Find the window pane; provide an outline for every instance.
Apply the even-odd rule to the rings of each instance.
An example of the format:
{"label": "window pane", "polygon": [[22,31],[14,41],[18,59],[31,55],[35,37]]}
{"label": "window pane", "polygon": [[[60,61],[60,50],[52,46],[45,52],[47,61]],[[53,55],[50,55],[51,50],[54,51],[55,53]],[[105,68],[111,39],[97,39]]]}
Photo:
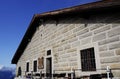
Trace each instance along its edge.
{"label": "window pane", "polygon": [[47,53],[47,55],[51,55],[51,50],[48,50]]}
{"label": "window pane", "polygon": [[95,59],[94,52],[94,48],[88,48],[90,49],[85,49],[80,51],[81,53],[81,61],[82,71],[95,71],[96,69]]}
{"label": "window pane", "polygon": [[34,72],[37,72],[37,61],[34,61],[34,67],[33,65]]}
{"label": "window pane", "polygon": [[29,62],[27,62],[26,67],[26,72],[29,72]]}

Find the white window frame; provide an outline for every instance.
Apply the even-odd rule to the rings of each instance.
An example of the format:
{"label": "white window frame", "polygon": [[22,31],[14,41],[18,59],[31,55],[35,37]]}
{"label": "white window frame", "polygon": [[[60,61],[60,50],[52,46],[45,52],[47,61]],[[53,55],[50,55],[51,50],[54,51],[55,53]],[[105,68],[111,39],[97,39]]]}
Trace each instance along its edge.
{"label": "white window frame", "polygon": [[100,70],[97,69],[101,69],[100,62],[99,52],[98,45],[97,43],[91,43],[84,45],[80,45],[78,48],[77,53],[78,51],[77,55],[78,53],[78,69],[79,69],[83,68],[81,66],[81,59],[80,50],[89,49],[87,48],[92,48],[93,46],[94,50],[95,58],[96,67],[96,71],[84,71],[80,70],[79,73],[81,76],[85,75],[96,74],[100,74],[101,73]]}

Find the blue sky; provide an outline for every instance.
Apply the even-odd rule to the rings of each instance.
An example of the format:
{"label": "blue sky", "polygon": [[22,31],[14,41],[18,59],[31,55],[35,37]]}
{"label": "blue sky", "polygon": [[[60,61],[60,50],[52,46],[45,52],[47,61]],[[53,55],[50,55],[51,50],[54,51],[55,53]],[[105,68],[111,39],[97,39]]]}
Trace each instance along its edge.
{"label": "blue sky", "polygon": [[90,2],[99,1],[97,0],[0,0],[0,67],[1,65],[5,66],[14,67],[14,65],[11,65],[11,60],[21,41],[24,35],[25,31],[26,31],[31,20],[34,14],[42,13],[45,12],[50,11],[67,7],[69,7],[77,5],[84,4]]}

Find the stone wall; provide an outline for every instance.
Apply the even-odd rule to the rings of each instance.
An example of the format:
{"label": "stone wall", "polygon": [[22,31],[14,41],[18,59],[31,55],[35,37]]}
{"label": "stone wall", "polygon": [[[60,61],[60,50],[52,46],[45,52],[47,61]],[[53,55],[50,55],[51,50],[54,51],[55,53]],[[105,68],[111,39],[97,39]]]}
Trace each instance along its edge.
{"label": "stone wall", "polygon": [[[18,62],[17,65],[17,67],[21,66],[23,73],[22,72],[23,76],[25,74],[26,66],[26,62],[29,62],[30,64],[30,71],[33,71],[33,61],[39,59],[37,58],[42,57],[46,58],[47,56],[46,54],[49,49],[52,51],[51,57],[53,58],[53,63],[52,61],[53,67],[53,71],[56,70],[60,70],[69,71],[72,69],[81,69],[80,56],[80,50],[83,49],[93,47],[95,48],[95,53],[97,69],[102,69],[107,67],[105,66],[109,66],[113,69],[116,68],[120,68],[120,17],[119,19],[120,14],[119,13],[115,13],[111,14],[108,14],[92,15],[88,18],[75,17],[71,17],[64,19],[59,19],[59,21],[57,25],[55,20],[46,20],[45,23],[44,23],[37,28],[35,33]],[[88,75],[92,73],[102,73],[103,71],[98,70],[95,72],[84,72],[80,71],[80,76],[83,75]],[[119,76],[120,78],[120,69],[118,69],[112,71],[114,76],[117,79]],[[44,60],[44,69],[38,69],[38,72],[42,70],[44,73],[46,65],[45,67],[46,62]]]}

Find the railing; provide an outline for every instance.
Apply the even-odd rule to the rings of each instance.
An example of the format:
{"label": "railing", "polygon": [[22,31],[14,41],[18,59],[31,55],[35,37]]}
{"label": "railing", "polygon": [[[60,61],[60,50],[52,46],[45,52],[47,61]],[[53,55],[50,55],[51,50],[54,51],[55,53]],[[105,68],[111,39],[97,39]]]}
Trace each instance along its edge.
{"label": "railing", "polygon": [[[113,71],[120,70],[120,68],[113,68],[112,69],[108,65],[107,68],[103,68],[103,69],[96,69],[96,71],[94,73],[89,73],[89,75],[84,75],[83,74],[81,75],[81,72],[83,72],[82,69],[73,69],[73,72],[72,73],[75,73],[73,74],[74,76],[72,79],[74,79],[74,78],[76,79],[79,78],[79,79],[84,79],[85,78],[85,79],[103,79],[104,78],[104,79],[112,79],[115,78],[116,79],[115,77],[117,77],[113,75]],[[76,76],[77,71],[79,73],[79,76]],[[119,79],[120,79],[120,76],[119,76]],[[118,73],[120,75],[120,73]],[[118,78],[117,79],[118,79]]]}
{"label": "railing", "polygon": [[[120,70],[120,68],[113,68],[111,69],[108,65],[106,68],[100,69],[96,69],[96,71],[91,72],[93,71],[90,72],[86,72],[82,71],[82,69],[71,69],[71,71],[68,71],[70,72],[65,74],[63,73],[58,74],[59,76],[61,74],[61,77],[72,79],[116,79],[120,79],[120,73],[117,74],[119,74],[119,78],[118,77],[113,75],[113,72],[117,70],[117,71]],[[64,70],[54,70],[54,74],[57,74],[56,72],[62,72],[63,71],[64,73]],[[88,74],[86,75],[85,73],[86,73]],[[59,77],[58,75],[57,77]],[[83,73],[84,73],[84,74],[83,75]],[[62,76],[62,74],[63,74],[63,75]],[[66,75],[66,76],[65,77],[65,75]],[[54,76],[53,75],[53,77],[54,77]]]}
{"label": "railing", "polygon": [[101,78],[109,79],[113,79],[115,77],[112,72],[115,70],[120,70],[120,68],[113,68],[111,69],[108,65],[107,68],[101,69],[96,69],[96,73],[92,73],[88,75],[81,75],[82,71],[82,69],[72,69],[68,71],[69,70],[55,70],[54,69],[53,74],[46,73],[48,74],[41,72],[43,71],[38,72],[34,72],[32,71],[28,73],[27,72],[23,72],[26,74],[25,75],[24,77],[18,77],[14,79],[55,79],[53,78],[57,79],[55,78],[71,79],[103,79]]}

